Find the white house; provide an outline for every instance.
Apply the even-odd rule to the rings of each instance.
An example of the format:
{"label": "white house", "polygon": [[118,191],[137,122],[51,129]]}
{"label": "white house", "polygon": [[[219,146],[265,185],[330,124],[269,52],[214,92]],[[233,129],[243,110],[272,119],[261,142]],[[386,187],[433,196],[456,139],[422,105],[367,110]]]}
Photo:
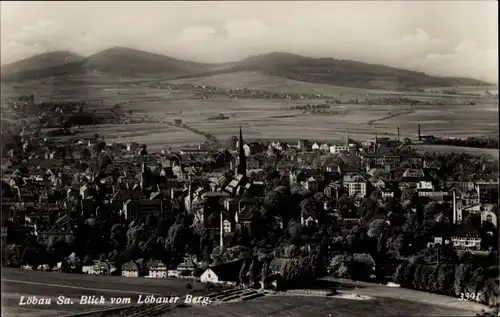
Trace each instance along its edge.
{"label": "white house", "polygon": [[361,175],[357,175],[351,176],[346,174],[343,178],[344,187],[347,189],[349,196],[354,197],[364,197],[366,194],[367,186],[367,182]]}
{"label": "white house", "polygon": [[227,219],[223,221],[223,229],[224,233],[229,234],[227,233],[231,233],[231,222]]}
{"label": "white house", "polygon": [[458,249],[479,250],[480,250],[481,241],[480,237],[473,235],[469,235],[471,236],[455,236],[451,237],[452,242],[454,247]]}
{"label": "white house", "polygon": [[419,182],[417,184],[417,189],[420,190],[434,190],[434,185],[433,187],[432,181],[426,180],[419,180]]}
{"label": "white house", "polygon": [[330,147],[330,153],[335,154],[341,153],[345,153],[350,151],[350,149],[349,145],[333,145],[331,146]]}
{"label": "white house", "polygon": [[312,150],[316,151],[320,150],[320,145],[318,143],[314,143],[312,146]]}
{"label": "white house", "polygon": [[450,243],[450,239],[444,238],[443,240],[443,237],[434,237],[427,243],[427,247],[430,248],[432,248],[438,245],[446,245]]}

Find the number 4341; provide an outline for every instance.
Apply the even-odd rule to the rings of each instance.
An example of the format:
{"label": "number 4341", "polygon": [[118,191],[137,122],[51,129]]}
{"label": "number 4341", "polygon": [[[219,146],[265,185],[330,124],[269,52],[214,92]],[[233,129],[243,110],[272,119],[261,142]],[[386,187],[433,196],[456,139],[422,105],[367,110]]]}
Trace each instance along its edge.
{"label": "number 4341", "polygon": [[459,300],[462,301],[480,301],[481,295],[481,293],[460,293],[460,296]]}

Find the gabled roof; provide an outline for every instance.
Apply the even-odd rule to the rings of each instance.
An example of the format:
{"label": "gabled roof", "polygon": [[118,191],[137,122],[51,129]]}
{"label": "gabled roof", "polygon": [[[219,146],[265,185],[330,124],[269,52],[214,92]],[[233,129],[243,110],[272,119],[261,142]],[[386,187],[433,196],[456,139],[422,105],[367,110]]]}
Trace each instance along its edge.
{"label": "gabled roof", "polygon": [[244,206],[238,213],[238,220],[249,220],[253,218],[259,211],[256,207],[252,206]]}

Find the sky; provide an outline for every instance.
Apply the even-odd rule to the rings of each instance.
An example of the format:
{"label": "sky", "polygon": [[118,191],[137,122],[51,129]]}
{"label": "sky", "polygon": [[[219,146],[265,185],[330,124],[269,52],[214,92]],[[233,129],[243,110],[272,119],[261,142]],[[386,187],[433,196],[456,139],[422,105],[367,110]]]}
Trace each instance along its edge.
{"label": "sky", "polygon": [[87,56],[101,50],[117,46],[134,48],[167,55],[177,58],[203,62],[226,62],[239,60],[253,55],[279,51],[314,57],[332,57],[386,65],[425,72],[434,75],[471,77],[498,84],[498,1],[301,1],[147,2],[65,1],[57,2],[1,1],[1,65],[38,54],[58,50],[67,50]]}

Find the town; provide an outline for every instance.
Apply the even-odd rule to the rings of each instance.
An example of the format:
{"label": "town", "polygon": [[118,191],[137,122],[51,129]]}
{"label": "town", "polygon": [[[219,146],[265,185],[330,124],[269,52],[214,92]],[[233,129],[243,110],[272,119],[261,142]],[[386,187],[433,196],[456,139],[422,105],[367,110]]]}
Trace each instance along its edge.
{"label": "town", "polygon": [[[421,134],[420,125],[415,128],[416,138],[400,140],[398,127],[396,139],[374,135],[372,140],[352,140],[347,130],[335,144],[311,140],[283,141],[246,141],[243,127],[224,143],[210,138],[198,147],[174,151],[166,146],[162,153],[149,153],[145,145],[134,143],[108,143],[104,134],[82,139],[76,134],[66,142],[56,141],[54,132],[44,132],[35,124],[23,126],[21,133],[8,135],[3,142],[2,187],[2,265],[32,270],[57,271],[94,275],[120,275],[132,278],[178,278],[212,284],[248,288],[281,290],[312,287],[316,280],[327,276],[380,283],[396,283],[402,287],[457,297],[467,294],[478,294],[473,300],[493,306],[498,305],[498,160],[489,157],[455,153],[445,154],[416,151],[411,145],[425,143],[430,137]],[[63,122],[65,131],[78,124],[93,124],[80,107],[76,115],[85,122]],[[39,125],[57,117],[40,116]]]}

